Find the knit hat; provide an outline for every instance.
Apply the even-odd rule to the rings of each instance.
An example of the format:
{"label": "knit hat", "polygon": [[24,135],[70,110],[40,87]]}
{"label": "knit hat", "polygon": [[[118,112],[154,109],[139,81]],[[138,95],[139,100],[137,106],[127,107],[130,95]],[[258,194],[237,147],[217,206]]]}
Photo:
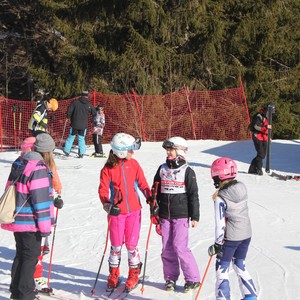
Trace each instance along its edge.
{"label": "knit hat", "polygon": [[88,91],[83,91],[82,94],[82,96],[88,96],[89,92],[88,94]]}
{"label": "knit hat", "polygon": [[53,151],[55,147],[55,143],[53,139],[49,134],[45,133],[41,133],[36,136],[36,141],[34,145],[34,150],[37,152],[43,153],[47,152],[51,152]]}
{"label": "knit hat", "polygon": [[36,140],[36,138],[34,137],[29,137],[25,139],[24,140],[21,145],[21,150],[22,152],[31,151],[31,150],[34,146],[34,144]]}

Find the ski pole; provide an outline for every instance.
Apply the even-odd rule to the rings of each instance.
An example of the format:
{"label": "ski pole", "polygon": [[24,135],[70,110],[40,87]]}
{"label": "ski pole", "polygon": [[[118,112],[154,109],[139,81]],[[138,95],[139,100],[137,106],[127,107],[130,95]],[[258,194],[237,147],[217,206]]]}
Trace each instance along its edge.
{"label": "ski pole", "polygon": [[63,139],[65,133],[66,127],[68,120],[69,119],[66,119],[64,125],[62,136],[59,143],[59,147],[61,147]]}
{"label": "ski pole", "polygon": [[50,280],[52,265],[52,259],[54,247],[55,236],[56,232],[57,225],[58,213],[59,209],[57,209],[56,212],[56,223],[54,228],[52,242],[50,254],[50,258],[48,272],[48,280],[47,284],[49,289],[50,289]]}
{"label": "ski pole", "polygon": [[[150,238],[152,226],[152,222],[151,217],[150,215],[150,225],[147,238],[145,254],[144,262],[144,266],[142,279],[141,283],[142,283],[141,292],[143,295],[144,289],[144,282],[146,270],[146,266],[148,251],[148,249]],[[152,187],[153,205],[156,204],[156,199],[158,187],[158,183],[160,182],[155,182],[154,185],[153,189]]]}
{"label": "ski pole", "polygon": [[16,149],[16,104],[13,104],[12,107],[13,117],[14,133],[14,141],[15,151]]}
{"label": "ski pole", "polygon": [[19,120],[18,135],[18,149],[19,151],[21,132],[22,116],[22,107],[21,103],[18,104],[19,114]]}
{"label": "ski pole", "polygon": [[91,291],[91,296],[93,297],[95,290],[95,289],[98,279],[103,262],[107,248],[109,235],[110,227],[111,218],[109,217],[107,229],[106,236],[106,240],[104,249],[102,257],[97,274],[95,280],[93,287]]}
{"label": "ski pole", "polygon": [[204,273],[202,280],[199,287],[198,291],[196,295],[195,300],[197,300],[199,295],[204,282],[206,276],[213,256],[210,256],[209,260]]}
{"label": "ski pole", "polygon": [[270,158],[271,152],[270,154],[271,144],[272,124],[272,114],[275,113],[275,107],[273,103],[269,103],[267,108],[268,124],[268,140],[267,145],[266,162],[266,166],[265,171],[268,173],[270,173]]}

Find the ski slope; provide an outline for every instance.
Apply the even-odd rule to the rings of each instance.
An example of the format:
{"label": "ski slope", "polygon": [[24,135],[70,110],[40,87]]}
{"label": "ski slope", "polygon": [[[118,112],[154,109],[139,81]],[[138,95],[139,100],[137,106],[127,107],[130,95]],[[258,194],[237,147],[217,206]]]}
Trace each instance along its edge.
{"label": "ski slope", "polygon": [[[253,230],[252,242],[248,252],[247,267],[253,278],[257,288],[259,300],[300,300],[300,181],[283,181],[273,178],[266,174],[259,176],[247,174],[248,166],[255,154],[252,141],[231,142],[207,140],[190,141],[187,159],[196,172],[199,190],[201,217],[198,227],[190,229],[190,246],[195,256],[202,276],[209,258],[206,250],[214,241],[214,214],[211,196],[215,190],[210,175],[210,165],[218,156],[228,156],[236,160],[239,170],[238,179],[244,182],[248,189],[250,214]],[[104,249],[107,224],[106,216],[98,197],[99,173],[107,159],[86,157],[82,158],[55,159],[63,187],[62,197],[65,205],[58,215],[58,224],[55,238],[51,279],[51,287],[65,299],[88,299],[95,280]],[[183,294],[184,279],[181,273],[176,292],[165,292],[161,258],[161,240],[153,228],[149,246],[144,291],[142,295],[139,285],[126,299],[169,300],[173,299],[190,300],[194,299],[195,294]],[[300,174],[300,141],[274,140],[271,146],[271,169],[282,174]],[[14,238],[11,232],[0,230],[0,300],[9,299],[10,271],[15,252]],[[134,156],[142,166],[150,186],[158,166],[165,161],[165,153],[161,142],[145,142],[139,151],[135,152]],[[19,155],[14,151],[9,152],[0,152],[0,191],[3,191],[12,163]],[[204,300],[213,300],[215,282],[214,257],[199,297]],[[150,223],[148,206],[143,204],[143,216],[139,246],[142,261],[144,262],[146,240]],[[95,295],[100,299],[107,299],[104,292],[108,273],[108,247],[95,291]],[[230,273],[232,296],[232,300],[241,300],[236,274],[231,269]],[[124,286],[128,271],[126,250],[122,250],[121,274],[122,284],[118,291]],[[44,277],[47,277],[49,254],[45,259],[45,268]],[[104,144],[105,153],[109,153],[109,145]],[[87,155],[93,152],[92,145],[88,150]]]}

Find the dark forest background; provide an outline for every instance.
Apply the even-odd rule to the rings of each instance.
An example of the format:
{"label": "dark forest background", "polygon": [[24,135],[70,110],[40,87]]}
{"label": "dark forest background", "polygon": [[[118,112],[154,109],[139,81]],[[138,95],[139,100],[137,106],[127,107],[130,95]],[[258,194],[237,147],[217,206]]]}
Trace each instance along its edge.
{"label": "dark forest background", "polygon": [[77,96],[84,90],[96,90],[103,93],[130,93],[133,87],[136,93],[142,95],[170,93],[184,88],[202,90],[217,90],[239,86],[239,78],[242,78],[251,115],[267,102],[273,102],[277,108],[274,118],[274,138],[293,139],[300,139],[300,66],[299,62],[300,50],[300,0],[271,0],[267,1],[255,0],[143,0],[126,1],[102,0],[59,0],[55,1],[41,0],[0,0],[0,94],[6,98],[28,100],[33,96],[37,89],[42,89],[57,99],[65,99]]}

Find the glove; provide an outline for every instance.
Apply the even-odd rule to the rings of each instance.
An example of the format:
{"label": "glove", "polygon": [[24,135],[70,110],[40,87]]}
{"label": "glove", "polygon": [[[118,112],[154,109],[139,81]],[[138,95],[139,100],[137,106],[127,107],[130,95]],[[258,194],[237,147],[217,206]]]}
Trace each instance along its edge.
{"label": "glove", "polygon": [[150,206],[150,211],[151,215],[155,216],[153,217],[158,217],[159,213],[159,207],[157,204],[153,206]]}
{"label": "glove", "polygon": [[110,215],[117,216],[120,214],[120,208],[116,205],[112,205],[112,206],[109,213]]}
{"label": "glove", "polygon": [[54,206],[59,209],[60,209],[62,208],[64,204],[63,200],[62,200],[60,195],[58,195],[54,200]]}
{"label": "glove", "polygon": [[208,249],[208,254],[211,256],[215,255],[221,252],[222,250],[222,245],[215,243],[215,244],[210,246]]}
{"label": "glove", "polygon": [[158,225],[159,223],[159,218],[160,217],[156,216],[151,215],[150,219],[151,219],[152,224]]}
{"label": "glove", "polygon": [[114,216],[118,216],[120,213],[120,208],[116,205],[114,205],[108,202],[107,202],[103,204],[103,209],[109,214]]}
{"label": "glove", "polygon": [[153,199],[154,201],[153,196],[149,196],[146,201],[146,203],[150,205],[153,201]]}
{"label": "glove", "polygon": [[111,209],[113,205],[112,204],[107,202],[108,203],[104,203],[103,205],[103,209],[109,214]]}
{"label": "glove", "polygon": [[159,224],[157,224],[155,230],[156,228],[156,233],[161,236],[162,236],[161,225]]}

